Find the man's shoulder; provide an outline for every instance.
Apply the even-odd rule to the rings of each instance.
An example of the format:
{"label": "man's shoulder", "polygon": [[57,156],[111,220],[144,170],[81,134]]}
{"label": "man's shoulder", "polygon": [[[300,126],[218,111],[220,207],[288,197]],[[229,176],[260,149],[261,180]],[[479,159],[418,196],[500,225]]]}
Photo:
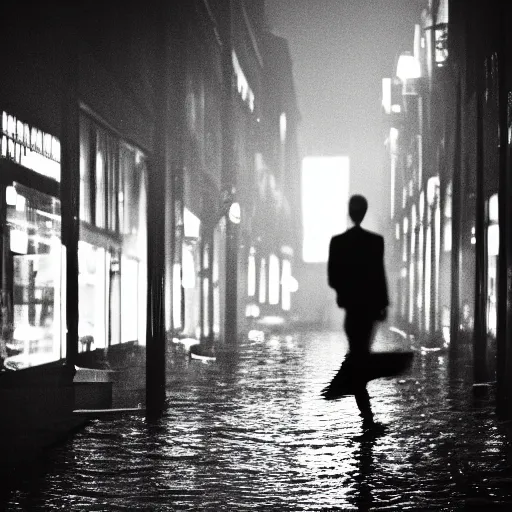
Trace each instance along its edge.
{"label": "man's shoulder", "polygon": [[342,233],[338,234],[332,236],[331,240],[331,244],[332,243],[336,244],[343,241],[346,237],[347,232]]}
{"label": "man's shoulder", "polygon": [[340,234],[333,235],[331,239],[331,243],[337,244],[342,243],[347,240],[362,239],[372,240],[374,243],[380,242],[384,242],[383,236],[377,233],[360,228],[359,229],[351,228]]}
{"label": "man's shoulder", "polygon": [[372,231],[364,230],[364,232],[368,238],[373,240],[375,241],[384,242],[384,237],[381,235]]}

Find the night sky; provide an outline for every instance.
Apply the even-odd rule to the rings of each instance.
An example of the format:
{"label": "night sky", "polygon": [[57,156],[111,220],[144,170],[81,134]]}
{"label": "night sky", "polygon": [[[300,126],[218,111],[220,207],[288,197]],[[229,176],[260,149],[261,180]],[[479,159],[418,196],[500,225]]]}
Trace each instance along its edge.
{"label": "night sky", "polygon": [[383,161],[384,126],[381,110],[381,79],[394,71],[397,56],[401,51],[412,50],[415,23],[419,23],[422,7],[426,3],[421,0],[266,0],[267,18],[272,31],[288,40],[294,63],[294,76],[302,119],[300,130],[300,149],[302,156],[348,154],[351,160],[351,193],[363,193],[370,200],[370,207],[365,224],[369,229],[382,230],[379,220],[381,213],[387,212],[387,196],[383,197],[381,184],[386,183],[388,170]]}

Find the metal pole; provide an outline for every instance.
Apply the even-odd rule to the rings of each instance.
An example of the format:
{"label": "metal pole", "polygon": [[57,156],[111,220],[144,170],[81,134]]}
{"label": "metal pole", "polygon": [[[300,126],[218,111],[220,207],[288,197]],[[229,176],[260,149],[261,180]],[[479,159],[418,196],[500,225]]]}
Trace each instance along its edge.
{"label": "metal pole", "polygon": [[509,279],[512,274],[512,261],[510,257],[512,250],[512,237],[510,233],[510,217],[512,210],[510,203],[511,199],[512,183],[508,172],[509,158],[508,129],[508,121],[507,30],[506,20],[509,8],[504,4],[500,4],[499,13],[498,59],[499,71],[498,79],[499,109],[499,132],[500,136],[499,147],[499,246],[498,273],[498,313],[497,336],[497,381],[496,408],[498,415],[507,417],[511,415],[510,401],[511,397],[507,376],[512,371],[512,351],[509,346],[510,307],[511,301]]}
{"label": "metal pole", "polygon": [[487,360],[487,334],[485,312],[486,314],[486,271],[485,214],[484,179],[484,130],[483,107],[484,96],[483,92],[483,64],[480,51],[476,64],[477,81],[476,94],[476,213],[475,231],[476,243],[475,247],[476,253],[475,305],[475,317],[473,339],[474,373],[474,383],[482,383],[488,381]]}
{"label": "metal pole", "polygon": [[159,78],[156,82],[155,91],[156,114],[154,151],[149,168],[149,186],[148,225],[148,305],[146,367],[146,406],[148,418],[158,417],[165,407],[165,363],[166,349],[164,300],[165,294],[165,236],[163,218],[165,218],[166,188],[166,167],[167,121],[168,89],[167,82],[168,59],[167,22],[169,15],[166,2],[162,1],[159,5],[157,24],[158,35],[157,74]]}
{"label": "metal pole", "polygon": [[[223,89],[223,110],[222,123],[223,145],[222,155],[223,159],[223,188],[228,197],[233,199],[236,192],[237,179],[234,146],[234,86],[232,56],[232,9],[231,0],[225,0],[223,7],[222,33],[223,43],[222,63],[224,84]],[[228,218],[226,233],[226,272],[225,305],[225,338],[227,344],[235,344],[237,339],[238,305],[237,301],[238,271],[238,236],[239,226],[233,223]]]}
{"label": "metal pole", "polygon": [[461,188],[462,184],[461,147],[461,119],[462,111],[461,107],[462,95],[460,77],[456,87],[456,111],[454,145],[453,178],[452,181],[452,227],[451,276],[451,296],[450,319],[450,346],[451,352],[458,347],[460,318],[460,251],[461,245],[460,235],[461,213]]}
{"label": "metal pole", "polygon": [[78,90],[78,48],[77,33],[78,29],[75,18],[75,8],[68,9],[69,17],[67,26],[64,30],[64,51],[63,64],[64,86],[62,98],[61,160],[61,194],[62,216],[62,241],[66,249],[66,364],[74,370],[78,353],[78,271],[79,203],[79,113]]}

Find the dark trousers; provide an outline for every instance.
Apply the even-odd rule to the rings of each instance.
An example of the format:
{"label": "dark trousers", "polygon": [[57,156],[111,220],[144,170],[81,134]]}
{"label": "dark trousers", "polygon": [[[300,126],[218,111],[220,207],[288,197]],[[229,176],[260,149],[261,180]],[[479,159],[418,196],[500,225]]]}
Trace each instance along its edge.
{"label": "dark trousers", "polygon": [[373,420],[373,413],[371,409],[370,398],[366,387],[367,382],[364,376],[364,370],[369,356],[375,328],[376,318],[374,314],[359,310],[347,310],[346,314],[344,327],[349,343],[349,353],[355,369],[354,374],[354,392],[356,403],[363,419],[369,421]]}

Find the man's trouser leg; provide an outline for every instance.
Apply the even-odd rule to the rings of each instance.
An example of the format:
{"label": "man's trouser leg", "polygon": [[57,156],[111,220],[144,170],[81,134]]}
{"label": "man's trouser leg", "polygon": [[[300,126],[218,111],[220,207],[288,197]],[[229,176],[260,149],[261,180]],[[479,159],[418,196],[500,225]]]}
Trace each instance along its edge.
{"label": "man's trouser leg", "polygon": [[364,422],[373,422],[373,417],[369,394],[366,387],[367,382],[365,376],[366,363],[369,356],[374,327],[374,320],[366,314],[359,314],[356,312],[347,312],[345,322],[345,329],[349,344],[349,349],[354,361],[354,392],[356,403],[359,409]]}

